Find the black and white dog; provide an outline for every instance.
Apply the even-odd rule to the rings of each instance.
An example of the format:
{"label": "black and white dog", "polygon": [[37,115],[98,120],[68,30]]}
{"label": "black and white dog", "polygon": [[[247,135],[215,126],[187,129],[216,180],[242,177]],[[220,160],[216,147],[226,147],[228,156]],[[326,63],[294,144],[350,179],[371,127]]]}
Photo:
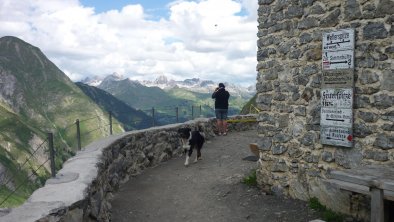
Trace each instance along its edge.
{"label": "black and white dog", "polygon": [[194,149],[196,149],[197,153],[196,158],[194,162],[198,162],[197,161],[202,159],[201,156],[201,150],[203,145],[205,141],[205,136],[199,125],[198,130],[193,130],[189,127],[183,128],[178,129],[178,133],[180,137],[182,146],[184,148],[184,152],[186,155],[186,159],[184,165],[187,166],[189,165],[189,158],[190,158],[192,154]]}

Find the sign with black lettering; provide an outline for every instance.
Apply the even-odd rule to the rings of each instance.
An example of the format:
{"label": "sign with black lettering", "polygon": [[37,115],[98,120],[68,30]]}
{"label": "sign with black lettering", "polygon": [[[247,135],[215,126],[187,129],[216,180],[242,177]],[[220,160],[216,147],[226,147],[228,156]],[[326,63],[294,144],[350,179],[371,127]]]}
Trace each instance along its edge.
{"label": "sign with black lettering", "polygon": [[342,29],[344,30],[340,30],[333,32],[323,33],[323,51],[335,51],[351,49],[352,51],[354,48],[354,39],[355,41],[354,33],[354,29]]}
{"label": "sign with black lettering", "polygon": [[327,88],[325,89],[321,89],[321,94],[322,108],[339,108],[352,109],[353,101],[353,90],[349,88]]}
{"label": "sign with black lettering", "polygon": [[352,127],[353,121],[352,107],[353,107],[353,89],[321,89],[321,125],[327,126],[331,126]]}
{"label": "sign with black lettering", "polygon": [[324,125],[339,126],[343,126],[348,127],[352,125],[352,110],[350,109],[325,109],[321,111],[321,124]]}
{"label": "sign with black lettering", "polygon": [[323,52],[322,59],[322,64],[323,70],[345,69],[353,69],[354,67],[354,59],[353,50],[344,50],[342,51],[329,51]]}
{"label": "sign with black lettering", "polygon": [[324,144],[342,146],[348,147],[352,147],[353,145],[353,135],[352,128],[337,127],[327,126],[321,126],[321,143]]}
{"label": "sign with black lettering", "polygon": [[355,33],[354,29],[345,29],[331,32],[323,33],[322,42],[322,73],[321,104],[321,116],[320,120],[321,132],[321,143],[324,144],[351,147],[353,146],[353,105],[354,73],[354,60],[355,38]]}
{"label": "sign with black lettering", "polygon": [[321,118],[320,122],[321,128],[321,141],[323,144],[344,146],[348,147],[352,147],[353,141],[353,135],[352,131],[353,121],[353,88],[328,88],[326,89],[321,89]]}
{"label": "sign with black lettering", "polygon": [[346,70],[339,69],[335,70],[327,70],[322,72],[322,87],[332,88],[336,87],[337,88],[346,88],[344,87],[352,88],[354,85],[354,77],[353,70]]}

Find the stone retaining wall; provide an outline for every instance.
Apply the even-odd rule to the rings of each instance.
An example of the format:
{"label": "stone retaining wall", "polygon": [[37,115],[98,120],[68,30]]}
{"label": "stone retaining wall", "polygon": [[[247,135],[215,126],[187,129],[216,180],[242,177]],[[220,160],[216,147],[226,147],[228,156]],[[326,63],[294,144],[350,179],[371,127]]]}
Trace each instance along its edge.
{"label": "stone retaining wall", "polygon": [[[256,101],[259,108],[264,111],[260,113],[258,133],[261,138],[259,145],[261,150],[261,165],[258,171],[258,183],[267,191],[307,200],[311,197],[318,197],[323,204],[337,211],[353,215],[359,218],[367,218],[368,211],[363,205],[368,205],[368,200],[362,197],[349,196],[348,193],[341,192],[323,181],[330,169],[342,169],[364,164],[389,164],[394,162],[394,53],[394,0],[259,0],[257,68],[258,73],[256,87],[258,95]],[[346,28],[355,28],[355,79],[354,124],[354,147],[350,148],[322,145],[320,141],[320,102],[322,43],[322,33]]]}
{"label": "stone retaining wall", "polygon": [[[110,200],[113,193],[119,188],[120,184],[126,181],[131,177],[142,172],[145,168],[155,166],[161,162],[166,161],[174,156],[179,155],[182,151],[177,131],[179,128],[187,126],[194,128],[198,125],[202,127],[207,139],[214,137],[216,128],[214,119],[201,118],[186,123],[169,125],[142,130],[128,132],[121,135],[112,136],[90,144],[72,158],[65,162],[62,169],[57,173],[56,177],[47,181],[45,186],[35,191],[28,200],[22,206],[12,209],[10,213],[0,218],[1,222],[29,222],[38,221],[42,222],[53,221],[110,221]],[[235,116],[229,118],[241,120],[238,122],[229,125],[229,131],[241,131],[256,128],[256,122],[243,122],[242,119],[257,118],[253,115]]]}

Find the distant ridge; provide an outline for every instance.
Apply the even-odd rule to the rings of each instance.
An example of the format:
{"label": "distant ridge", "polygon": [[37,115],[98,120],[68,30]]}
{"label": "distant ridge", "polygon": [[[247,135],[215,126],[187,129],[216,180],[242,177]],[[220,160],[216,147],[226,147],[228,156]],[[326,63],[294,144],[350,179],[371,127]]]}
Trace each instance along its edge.
{"label": "distant ridge", "polygon": [[165,91],[158,87],[148,87],[144,85],[139,82],[128,79],[121,79],[115,75],[108,75],[97,87],[110,93],[116,97],[130,106],[137,109],[150,109],[154,107],[174,106],[187,103],[186,100],[179,99],[169,96]]}
{"label": "distant ridge", "polygon": [[81,82],[77,82],[76,85],[88,96],[104,110],[111,112],[114,117],[122,123],[125,130],[128,131],[137,129],[141,129],[151,127],[151,123],[152,121],[150,117],[143,112],[135,109],[129,106],[109,93],[105,91],[94,86],[90,86]]}
{"label": "distant ridge", "polygon": [[[199,109],[197,114],[207,117],[214,117],[213,102],[211,96],[212,92],[216,88],[218,84],[210,80],[202,80],[198,78],[186,79],[182,81],[177,81],[169,79],[163,75],[151,81],[142,81],[132,80],[116,73],[102,78],[97,77],[85,79],[85,83],[93,85],[108,92],[120,100],[132,107],[137,109],[141,109],[149,115],[151,112],[152,108],[159,110],[160,116],[159,120],[164,124],[174,122],[176,107],[183,109],[180,121],[185,121],[191,119],[193,114],[192,106],[201,107],[201,112]],[[230,115],[238,114],[246,102],[255,95],[255,90],[232,84],[225,83],[227,90],[231,93],[230,102]]]}
{"label": "distant ridge", "polygon": [[[144,80],[140,81],[134,80],[129,81],[135,82],[139,82],[141,85],[149,87],[158,87],[166,91],[170,90],[174,88],[179,88],[194,92],[201,93],[211,93],[218,84],[220,82],[215,82],[211,80],[205,80],[198,78],[185,79],[180,81],[173,80],[168,78],[164,75],[159,75],[156,79],[152,80]],[[246,99],[250,99],[254,95],[256,91],[254,86],[245,87],[225,82],[224,83],[226,86],[227,90],[235,96],[240,96]],[[87,78],[81,82],[89,85],[96,86],[101,88],[105,88],[104,86],[100,86],[101,83],[109,78],[114,81],[127,80],[122,76],[116,73],[104,77],[104,79],[97,76],[92,78]]]}

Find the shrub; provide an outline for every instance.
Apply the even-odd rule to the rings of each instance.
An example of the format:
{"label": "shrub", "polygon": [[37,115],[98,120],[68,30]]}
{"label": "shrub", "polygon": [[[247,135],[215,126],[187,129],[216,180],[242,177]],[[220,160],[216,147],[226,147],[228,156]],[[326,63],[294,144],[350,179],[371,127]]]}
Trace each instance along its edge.
{"label": "shrub", "polygon": [[253,170],[250,174],[250,175],[245,177],[244,179],[243,177],[242,183],[243,183],[249,186],[257,186],[257,181],[256,170]]}

